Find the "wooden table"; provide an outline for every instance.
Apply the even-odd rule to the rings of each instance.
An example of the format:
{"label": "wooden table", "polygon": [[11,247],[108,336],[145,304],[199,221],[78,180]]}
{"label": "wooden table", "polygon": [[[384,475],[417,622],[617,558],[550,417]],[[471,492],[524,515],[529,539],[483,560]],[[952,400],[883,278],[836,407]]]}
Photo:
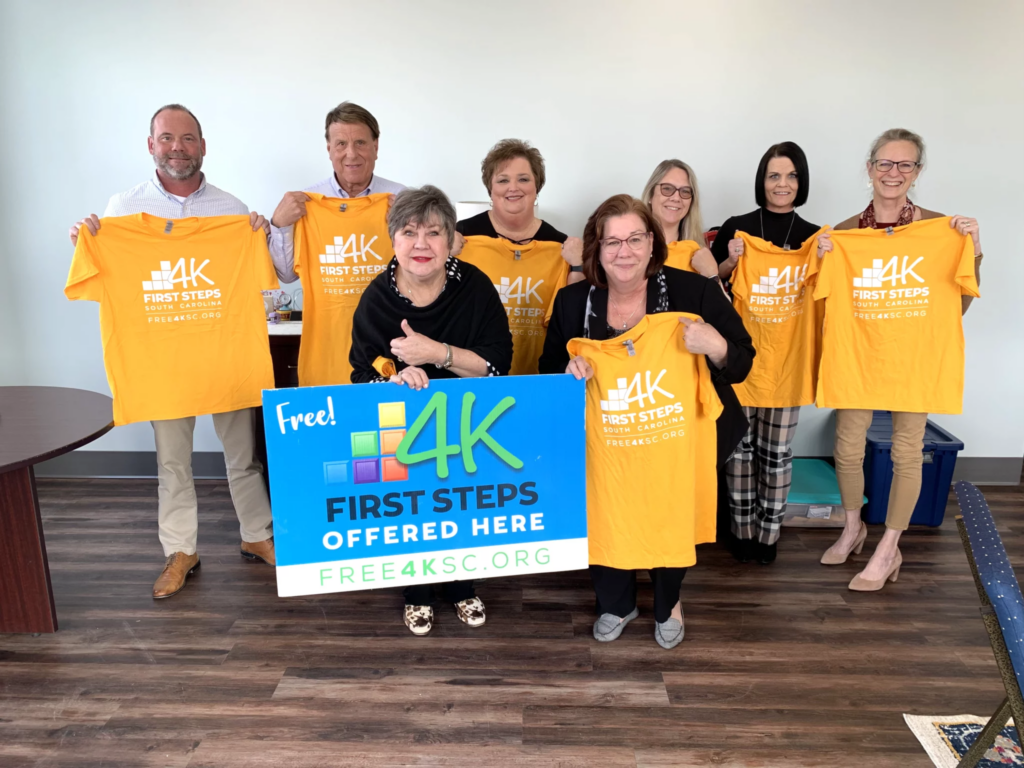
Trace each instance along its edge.
{"label": "wooden table", "polygon": [[0,633],[52,633],[58,629],[33,468],[35,464],[71,451],[98,438],[113,428],[111,397],[90,391],[53,387],[0,387]]}

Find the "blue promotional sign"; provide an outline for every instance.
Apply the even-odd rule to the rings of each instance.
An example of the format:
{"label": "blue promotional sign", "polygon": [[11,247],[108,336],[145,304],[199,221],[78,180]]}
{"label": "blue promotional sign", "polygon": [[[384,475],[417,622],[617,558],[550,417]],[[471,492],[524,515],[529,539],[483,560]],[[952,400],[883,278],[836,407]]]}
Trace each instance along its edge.
{"label": "blue promotional sign", "polygon": [[314,387],[263,391],[263,407],[271,486],[279,596],[290,596],[580,569],[588,565],[585,466],[585,383],[565,375],[434,380],[421,392],[390,383]]}

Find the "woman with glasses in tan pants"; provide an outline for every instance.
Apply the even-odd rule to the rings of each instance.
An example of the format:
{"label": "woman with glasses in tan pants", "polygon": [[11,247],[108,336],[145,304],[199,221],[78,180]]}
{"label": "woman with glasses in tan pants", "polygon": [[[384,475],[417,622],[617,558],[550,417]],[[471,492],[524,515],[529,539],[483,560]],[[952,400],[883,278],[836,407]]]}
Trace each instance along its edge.
{"label": "woman with glasses in tan pants", "polygon": [[[903,561],[897,545],[902,532],[907,529],[920,492],[923,460],[923,440],[928,413],[893,412],[892,457],[894,468],[884,534],[867,565],[850,583],[849,588],[855,591],[878,591],[889,580],[894,580]],[[944,216],[916,205],[907,197],[925,164],[925,147],[921,136],[904,129],[891,129],[880,135],[872,146],[867,164],[867,171],[873,192],[872,201],[864,211],[838,224],[834,229],[884,229]],[[822,565],[844,564],[851,552],[860,553],[867,535],[867,529],[860,516],[864,485],[863,465],[867,433],[874,413],[870,410],[837,409],[834,457],[846,521],[841,537],[822,555]],[[953,216],[949,224],[961,234],[972,236],[975,257],[975,275],[979,283],[982,254],[978,222],[969,217]],[[827,232],[819,236],[818,258],[834,248]],[[961,296],[962,311],[967,312],[971,296]]]}

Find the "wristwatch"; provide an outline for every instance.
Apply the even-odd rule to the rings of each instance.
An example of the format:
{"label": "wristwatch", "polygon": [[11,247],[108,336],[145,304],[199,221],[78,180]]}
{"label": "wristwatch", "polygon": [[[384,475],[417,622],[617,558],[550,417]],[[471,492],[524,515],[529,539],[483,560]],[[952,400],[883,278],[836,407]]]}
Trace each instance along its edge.
{"label": "wristwatch", "polygon": [[450,369],[453,361],[452,350],[449,344],[442,342],[442,343],[446,350],[446,357],[443,364],[435,364],[435,368],[446,370]]}
{"label": "wristwatch", "polygon": [[583,268],[582,264],[580,265],[570,265],[570,273],[583,273]]}

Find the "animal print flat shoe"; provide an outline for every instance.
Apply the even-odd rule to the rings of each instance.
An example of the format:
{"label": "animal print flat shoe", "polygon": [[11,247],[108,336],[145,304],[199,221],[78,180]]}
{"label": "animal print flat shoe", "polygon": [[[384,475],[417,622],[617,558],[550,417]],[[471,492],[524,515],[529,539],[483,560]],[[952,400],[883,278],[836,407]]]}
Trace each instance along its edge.
{"label": "animal print flat shoe", "polygon": [[431,630],[434,616],[432,606],[424,606],[406,605],[404,611],[404,622],[413,634],[420,636],[428,634]]}
{"label": "animal print flat shoe", "polygon": [[483,602],[479,597],[474,597],[469,599],[455,603],[455,608],[458,618],[471,627],[477,627],[483,625],[486,621],[486,610]]}

